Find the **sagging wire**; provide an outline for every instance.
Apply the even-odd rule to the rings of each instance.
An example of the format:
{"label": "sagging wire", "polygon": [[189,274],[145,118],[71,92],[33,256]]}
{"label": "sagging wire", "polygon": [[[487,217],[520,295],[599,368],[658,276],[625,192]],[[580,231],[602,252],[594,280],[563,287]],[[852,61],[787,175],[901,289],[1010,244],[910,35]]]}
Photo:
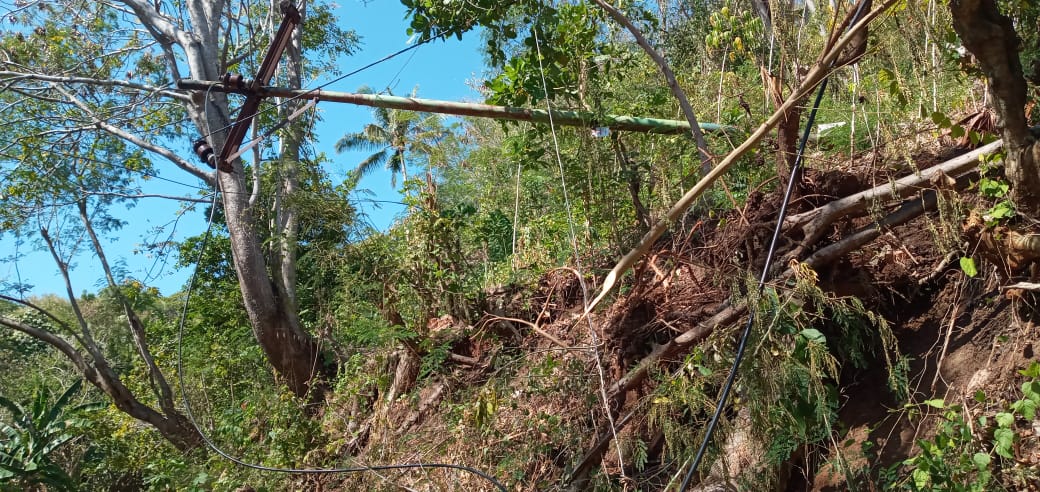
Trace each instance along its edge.
{"label": "sagging wire", "polygon": [[[769,276],[794,185],[798,181],[805,149],[820,105],[828,84],[829,76],[823,78],[819,87],[796,153],[796,157],[791,169],[789,179],[782,199],[775,226],[757,286],[757,296],[762,297]],[[721,392],[714,412],[699,448],[678,491],[683,492],[687,490],[701,462],[719,421],[733,386],[749,340],[755,317],[755,310],[749,308],[747,322],[739,340],[734,360]],[[870,2],[861,0],[846,30],[855,25],[863,12],[863,8]]]}
{"label": "sagging wire", "polygon": [[[589,303],[588,290],[582,272],[583,268],[578,249],[571,204],[569,198],[557,134],[555,129],[540,48],[540,41],[536,29],[532,29],[533,36],[535,43],[539,68],[556,159],[560,173],[561,183],[568,220],[569,237],[573,252],[577,275],[583,299],[583,309],[588,309]],[[601,343],[589,316],[585,316],[592,344],[592,350],[595,359],[600,386],[599,391],[612,436],[617,450],[619,467],[624,477],[624,457],[620,442],[617,437],[616,423],[610,405],[610,401],[606,391],[607,386],[599,347]],[[520,178],[518,169],[518,188]]]}
{"label": "sagging wire", "polygon": [[187,418],[208,448],[226,460],[243,467],[266,472],[302,474],[338,474],[370,472],[385,470],[444,469],[451,469],[467,472],[485,479],[502,492],[507,492],[507,488],[491,475],[473,467],[449,463],[416,463],[330,468],[294,468],[274,467],[248,462],[223,450],[206,434],[198,423],[186,389],[183,360],[183,341],[188,309],[202,260],[212,234],[218,202],[218,191],[214,189],[207,227],[200,245],[195,263],[195,269],[189,279],[178,324],[177,341],[177,380]]}

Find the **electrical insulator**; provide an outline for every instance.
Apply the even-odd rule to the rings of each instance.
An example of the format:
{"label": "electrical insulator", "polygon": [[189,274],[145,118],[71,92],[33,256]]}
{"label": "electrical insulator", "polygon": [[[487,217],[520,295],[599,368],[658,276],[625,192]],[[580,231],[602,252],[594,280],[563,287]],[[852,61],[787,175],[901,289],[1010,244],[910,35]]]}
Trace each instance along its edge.
{"label": "electrical insulator", "polygon": [[226,86],[234,88],[240,90],[244,90],[249,84],[247,80],[240,74],[232,73],[226,73],[220,77],[220,81]]}
{"label": "electrical insulator", "polygon": [[215,157],[213,149],[203,137],[194,142],[193,146],[193,150],[201,160],[212,168],[216,168]]}

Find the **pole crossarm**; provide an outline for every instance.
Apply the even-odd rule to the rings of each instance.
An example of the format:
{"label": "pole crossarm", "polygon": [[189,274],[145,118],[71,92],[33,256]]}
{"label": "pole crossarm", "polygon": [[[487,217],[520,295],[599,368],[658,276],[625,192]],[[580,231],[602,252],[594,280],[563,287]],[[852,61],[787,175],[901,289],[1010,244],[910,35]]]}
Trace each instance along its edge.
{"label": "pole crossarm", "polygon": [[232,172],[233,168],[231,162],[241,154],[239,148],[264,96],[258,89],[269,83],[275,72],[279,59],[290,41],[292,33],[300,25],[302,18],[292,1],[281,0],[280,6],[283,17],[278,29],[262,61],[255,79],[247,82],[241,75],[229,73],[223,75],[220,84],[224,87],[234,86],[247,96],[234,123],[230,127],[223,146],[219,153],[215,154],[204,138],[195,142],[194,147],[200,159],[223,172]]}
{"label": "pole crossarm", "polygon": [[[549,124],[551,115],[552,122],[556,124],[594,128],[605,127],[618,131],[628,131],[661,134],[685,134],[691,132],[689,123],[685,121],[616,115],[598,115],[590,112],[561,110],[544,110],[395,96],[261,86],[250,84],[231,85],[218,81],[205,81],[190,79],[182,79],[177,82],[178,89],[235,93],[260,99],[270,97],[310,99],[392,109],[520,121]],[[716,133],[741,133],[737,127],[712,123],[700,123],[702,131]]]}

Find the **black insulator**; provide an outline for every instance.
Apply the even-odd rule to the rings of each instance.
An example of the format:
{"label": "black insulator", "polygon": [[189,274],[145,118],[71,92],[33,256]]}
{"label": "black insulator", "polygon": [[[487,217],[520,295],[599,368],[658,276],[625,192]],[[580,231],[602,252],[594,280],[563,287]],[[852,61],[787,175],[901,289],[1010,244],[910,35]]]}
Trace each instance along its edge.
{"label": "black insulator", "polygon": [[193,146],[193,150],[201,160],[212,168],[216,168],[214,150],[203,137],[194,142]]}
{"label": "black insulator", "polygon": [[248,86],[247,81],[241,74],[233,73],[226,73],[220,77],[220,81],[226,86],[231,87],[237,89],[244,89]]}
{"label": "black insulator", "polygon": [[280,11],[282,12],[283,16],[288,17],[298,24],[300,21],[301,16],[294,2],[290,0],[281,0],[280,5]]}

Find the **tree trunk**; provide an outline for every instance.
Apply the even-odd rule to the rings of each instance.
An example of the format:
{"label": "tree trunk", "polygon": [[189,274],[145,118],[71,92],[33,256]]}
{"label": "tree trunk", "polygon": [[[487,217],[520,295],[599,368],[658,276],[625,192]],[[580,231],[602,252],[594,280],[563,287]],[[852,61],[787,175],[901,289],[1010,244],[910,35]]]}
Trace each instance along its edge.
{"label": "tree trunk", "polygon": [[[256,225],[256,217],[249,203],[251,190],[247,185],[241,159],[231,163],[232,172],[217,172],[231,245],[233,261],[247,314],[254,334],[275,371],[297,396],[304,397],[313,389],[312,398],[321,398],[321,386],[311,384],[320,362],[316,341],[301,329],[295,311],[294,289],[283,286],[295,283],[294,273],[288,275],[290,281],[286,282],[282,272],[295,269],[294,246],[286,249],[290,256],[283,256],[283,248],[276,248],[278,257],[269,271]],[[216,81],[222,70],[218,49],[221,44],[219,33],[220,18],[224,2],[211,0],[191,0],[187,5],[190,21],[195,30],[191,33],[180,31],[174,26],[161,23],[161,15],[149,5],[138,0],[122,0],[134,7],[135,12],[161,42],[164,38],[175,39],[185,52],[185,60],[192,77]],[[215,149],[221,149],[226,138],[230,112],[226,95],[212,94],[214,102],[205,101],[208,94],[196,93],[188,107],[188,114],[205,136],[210,134],[209,143]],[[285,221],[296,227],[295,218]],[[286,240],[295,241],[295,230],[291,237]]]}
{"label": "tree trunk", "polygon": [[1012,19],[1000,12],[994,0],[951,0],[950,7],[954,28],[965,46],[977,59],[988,81],[993,107],[1003,134],[1006,151],[1006,174],[1012,184],[1012,195],[1018,212],[1040,219],[1040,148],[1028,126],[1025,111],[1027,86],[1019,54],[1022,42],[1015,31]]}
{"label": "tree trunk", "polygon": [[[0,316],[0,325],[18,331],[52,346],[65,355],[87,381],[107,395],[118,409],[131,416],[154,427],[163,437],[181,451],[186,451],[203,445],[202,437],[188,419],[176,410],[172,410],[164,414],[140,402],[122,382],[104,357],[99,356],[96,352],[91,352],[89,357],[78,350],[63,337],[5,317]],[[30,307],[57,321],[50,314],[34,305],[25,304]],[[5,297],[9,302],[14,299]]]}

